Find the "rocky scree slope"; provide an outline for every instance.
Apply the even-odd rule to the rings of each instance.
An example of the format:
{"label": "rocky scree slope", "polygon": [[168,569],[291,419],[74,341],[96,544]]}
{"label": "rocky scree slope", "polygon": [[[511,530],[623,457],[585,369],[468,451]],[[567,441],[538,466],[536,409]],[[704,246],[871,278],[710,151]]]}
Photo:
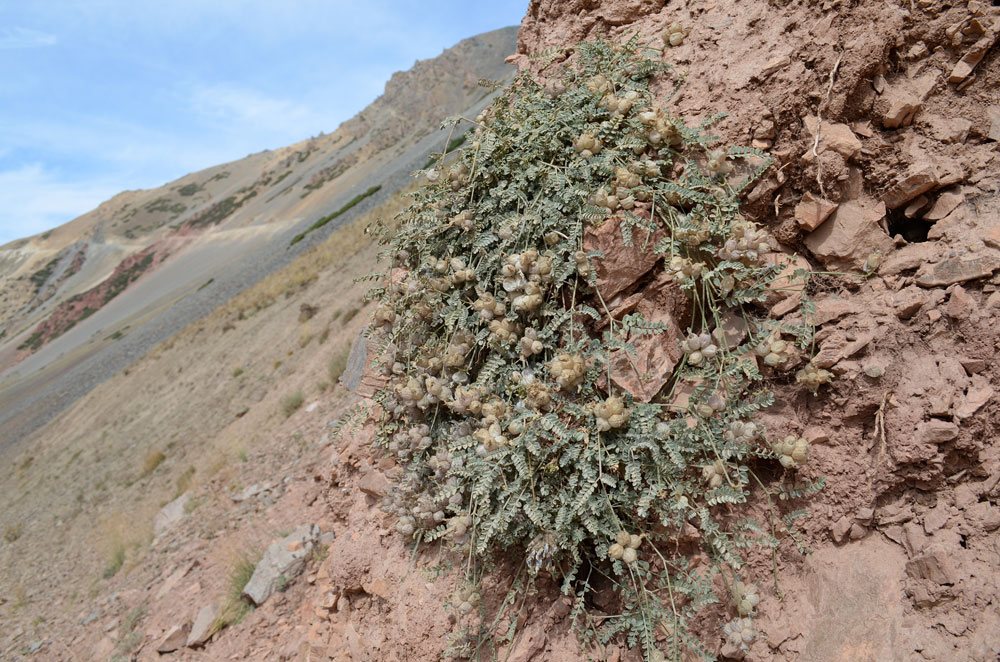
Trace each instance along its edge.
{"label": "rocky scree slope", "polygon": [[[332,230],[381,203],[407,183],[412,172],[446,146],[448,131],[438,131],[441,116],[452,114],[476,115],[490,91],[477,85],[478,79],[504,79],[513,69],[502,61],[514,49],[515,29],[509,28],[466,39],[437,58],[416,63],[414,70],[396,74],[373,105],[332,133],[194,173],[158,189],[122,193],[89,213],[53,231],[0,248],[0,374],[7,402],[0,417],[3,444],[21,439],[51,415],[147,350],[329,235]],[[52,359],[69,355],[55,370]]]}

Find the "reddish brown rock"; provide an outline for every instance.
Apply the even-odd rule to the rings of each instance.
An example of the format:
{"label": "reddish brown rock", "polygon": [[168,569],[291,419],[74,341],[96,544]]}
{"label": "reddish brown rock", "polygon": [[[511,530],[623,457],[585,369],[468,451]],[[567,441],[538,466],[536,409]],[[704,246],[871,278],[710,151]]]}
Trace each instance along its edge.
{"label": "reddish brown rock", "polygon": [[862,144],[847,124],[818,122],[816,117],[809,116],[804,119],[804,124],[810,136],[810,140],[815,141],[818,127],[819,139],[816,151],[821,154],[829,149],[836,152],[846,159],[852,159],[862,148]]}
{"label": "reddish brown rock", "polygon": [[679,345],[682,333],[671,312],[672,307],[667,304],[668,297],[662,292],[658,303],[656,295],[643,302],[638,309],[646,321],[663,323],[666,327],[666,331],[652,335],[632,334],[628,340],[636,348],[636,355],[632,356],[623,351],[613,352],[611,362],[611,378],[616,385],[629,393],[639,401],[648,402],[656,395],[669,379],[682,355]]}
{"label": "reddish brown rock", "polygon": [[188,623],[183,625],[176,625],[170,628],[157,642],[156,649],[157,653],[169,653],[177,650],[185,646],[187,641],[190,628]]}
{"label": "reddish brown rock", "polygon": [[596,270],[598,290],[606,303],[619,293],[633,285],[655,266],[662,257],[653,251],[653,247],[663,235],[662,230],[652,233],[634,226],[632,233],[632,245],[626,245],[622,235],[620,218],[612,217],[596,227],[587,228],[584,238],[584,251],[600,251],[604,257],[592,260]]}
{"label": "reddish brown rock", "polygon": [[795,208],[794,214],[799,226],[808,231],[813,231],[823,223],[837,208],[836,204],[815,196],[811,192],[807,192],[803,195],[802,199]]}
{"label": "reddish brown rock", "polygon": [[892,250],[893,244],[891,239],[881,228],[878,223],[885,216],[885,206],[881,204],[863,204],[859,201],[850,201],[840,205],[831,218],[805,238],[806,245],[825,265],[832,268],[859,269],[873,252],[877,250],[885,254]]}
{"label": "reddish brown rock", "polygon": [[926,192],[938,186],[938,176],[934,166],[928,163],[918,163],[910,168],[906,174],[898,178],[886,193],[884,197],[885,206],[889,209],[895,209]]}
{"label": "reddish brown rock", "polygon": [[937,81],[937,72],[933,71],[914,80],[900,78],[887,87],[875,106],[875,113],[881,117],[883,126],[888,129],[893,129],[907,126],[912,123]]}
{"label": "reddish brown rock", "polygon": [[931,419],[920,424],[917,433],[918,438],[925,443],[939,444],[956,439],[959,433],[959,428],[955,423],[948,421],[937,419]]}
{"label": "reddish brown rock", "polygon": [[364,493],[376,499],[380,499],[386,495],[391,487],[390,482],[382,472],[377,470],[371,470],[361,478],[359,485],[359,489]]}
{"label": "reddish brown rock", "polygon": [[931,551],[906,562],[906,571],[909,576],[915,579],[924,579],[940,585],[954,584],[957,578],[953,563],[945,551]]}
{"label": "reddish brown rock", "polygon": [[220,608],[218,603],[212,603],[201,608],[190,630],[186,643],[187,647],[199,647],[204,646],[214,632],[213,627],[218,617]]}
{"label": "reddish brown rock", "polygon": [[966,319],[976,309],[976,303],[972,296],[961,286],[955,286],[950,295],[949,300],[944,309],[945,314],[954,319]]}
{"label": "reddish brown rock", "polygon": [[926,118],[927,123],[930,127],[932,133],[937,140],[947,143],[963,143],[967,138],[972,126],[972,122],[964,118],[958,117],[951,117],[931,116]]}
{"label": "reddish brown rock", "polygon": [[922,218],[927,221],[936,221],[944,218],[953,211],[964,201],[964,197],[961,193],[953,192],[947,192],[941,194],[935,202],[932,208],[923,214]]}
{"label": "reddish brown rock", "polygon": [[988,277],[996,270],[1000,268],[1000,258],[993,256],[984,256],[969,259],[955,258],[949,258],[932,265],[925,264],[917,276],[916,283],[922,287],[938,287]]}
{"label": "reddish brown rock", "polygon": [[897,316],[901,319],[909,319],[920,309],[924,302],[924,296],[921,290],[913,285],[908,287],[896,293],[892,297],[892,305]]}
{"label": "reddish brown rock", "polygon": [[974,44],[956,64],[951,73],[948,79],[950,83],[959,84],[965,81],[973,72],[975,68],[983,58],[992,45],[996,42],[998,36],[998,32],[988,32]]}
{"label": "reddish brown rock", "polygon": [[995,393],[987,377],[978,374],[972,376],[972,384],[964,396],[955,408],[955,416],[960,419],[968,418],[972,416],[990,400]]}

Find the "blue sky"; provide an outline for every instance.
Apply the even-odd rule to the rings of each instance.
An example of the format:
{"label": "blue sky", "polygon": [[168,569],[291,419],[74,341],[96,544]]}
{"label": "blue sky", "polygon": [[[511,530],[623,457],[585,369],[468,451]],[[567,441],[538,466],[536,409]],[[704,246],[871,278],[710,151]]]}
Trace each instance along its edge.
{"label": "blue sky", "polygon": [[481,3],[453,0],[158,0],[17,0],[0,4],[0,212],[0,244],[58,226],[91,209],[121,190],[156,187],[196,170],[331,131],[376,98],[393,72],[410,68],[416,60],[432,57],[466,37],[520,22],[529,0],[496,0]]}

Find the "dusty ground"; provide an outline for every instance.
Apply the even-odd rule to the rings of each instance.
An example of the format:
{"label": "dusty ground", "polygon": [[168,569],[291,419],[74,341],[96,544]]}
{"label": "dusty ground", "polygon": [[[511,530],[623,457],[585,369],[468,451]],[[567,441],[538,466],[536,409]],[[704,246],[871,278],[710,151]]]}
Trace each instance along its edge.
{"label": "dusty ground", "polygon": [[[827,488],[808,501],[778,504],[779,510],[809,509],[801,525],[806,556],[786,539],[773,570],[770,555],[752,554],[748,573],[764,597],[749,660],[970,660],[992,662],[1000,656],[1000,445],[996,444],[1000,292],[1000,165],[997,158],[998,49],[988,50],[972,76],[949,83],[959,60],[1000,27],[999,10],[986,3],[846,2],[564,2],[533,2],[521,29],[520,49],[525,55],[599,34],[656,33],[677,19],[689,30],[684,44],[666,53],[688,76],[671,109],[695,120],[719,109],[732,112],[717,128],[731,142],[767,147],[779,161],[751,195],[747,211],[818,272],[806,287],[814,312],[794,294],[771,304],[771,315],[811,320],[818,328],[817,362],[837,375],[816,397],[787,375],[773,379],[779,398],[764,420],[773,434],[802,433],[814,443],[807,476],[826,476]],[[404,545],[375,503],[393,466],[370,451],[366,429],[332,441],[327,425],[352,401],[342,390],[315,391],[331,351],[351,341],[364,313],[345,326],[331,317],[356,302],[363,286],[349,286],[345,274],[369,272],[372,252],[366,251],[302,289],[241,321],[235,305],[191,329],[82,401],[46,435],[46,443],[18,458],[0,477],[20,495],[3,506],[1,522],[25,521],[21,538],[0,547],[4,632],[0,654],[15,658],[38,642],[40,659],[94,659],[136,651],[140,659],[158,659],[155,650],[167,629],[193,621],[200,608],[222,597],[233,558],[252,553],[301,524],[314,523],[335,536],[310,560],[303,575],[237,625],[218,632],[204,649],[183,649],[162,659],[433,660],[446,648],[456,559],[434,547],[416,550]],[[519,608],[523,622],[518,639],[501,660],[640,659],[620,642],[584,653],[569,630],[568,607],[544,581]],[[150,546],[148,529],[154,510],[177,494],[176,480],[193,465],[192,511]],[[699,631],[710,649],[721,650],[721,624],[733,616],[724,604],[706,612]],[[514,567],[484,579],[484,601],[491,614],[517,571]],[[100,577],[109,560],[100,543],[117,535],[127,542],[123,569],[109,579]],[[301,387],[306,405],[284,420],[280,399]],[[145,478],[138,478],[148,450],[162,449],[167,459]],[[296,319],[302,301],[320,305],[318,316],[301,325]],[[330,325],[330,337],[301,345],[305,323],[316,333]],[[231,496],[265,482],[270,489],[236,503]],[[176,406],[136,407],[151,399]],[[819,225],[818,209],[836,209]]]}

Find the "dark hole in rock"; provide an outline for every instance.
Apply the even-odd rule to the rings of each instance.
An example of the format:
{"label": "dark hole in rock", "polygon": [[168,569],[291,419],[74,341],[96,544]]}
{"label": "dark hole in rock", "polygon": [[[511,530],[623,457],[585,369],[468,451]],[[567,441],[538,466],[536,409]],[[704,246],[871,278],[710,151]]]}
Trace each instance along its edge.
{"label": "dark hole in rock", "polygon": [[907,242],[911,243],[924,242],[928,240],[928,233],[932,224],[917,218],[907,218],[902,209],[897,209],[889,212],[886,217],[890,236],[901,235]]}

